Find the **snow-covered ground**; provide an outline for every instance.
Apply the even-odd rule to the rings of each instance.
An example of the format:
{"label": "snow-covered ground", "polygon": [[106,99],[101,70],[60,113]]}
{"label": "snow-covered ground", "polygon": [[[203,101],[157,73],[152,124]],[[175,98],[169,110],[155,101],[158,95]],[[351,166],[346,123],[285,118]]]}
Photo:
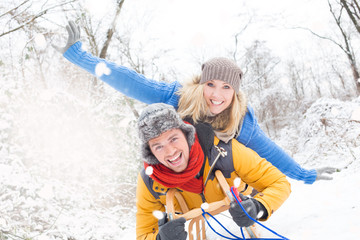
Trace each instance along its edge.
{"label": "snow-covered ground", "polygon": [[[333,174],[334,180],[316,182],[312,185],[306,185],[301,182],[290,180],[292,185],[292,192],[289,198],[279,210],[264,224],[289,239],[360,239],[360,233],[358,219],[360,211],[360,142],[360,98],[347,102],[329,99],[320,99],[312,105],[304,115],[304,119],[299,120],[299,129],[283,129],[278,143],[293,152],[294,158],[306,168],[315,168],[325,166],[335,166],[341,170]],[[113,187],[113,183],[102,183],[100,190],[92,192],[86,181],[73,185],[48,177],[35,176],[22,162],[21,154],[17,154],[21,150],[3,144],[0,153],[0,239],[32,239],[36,240],[55,239],[74,239],[78,240],[97,239],[135,239],[135,214],[134,201],[126,204],[110,195],[116,190],[106,189]],[[219,215],[218,219],[233,232],[240,236],[238,229],[227,216]],[[221,239],[210,230],[207,226],[207,234],[209,239]],[[263,237],[275,237],[265,230],[259,229]],[[5,121],[0,121],[0,129],[9,129]],[[128,192],[134,194],[134,185],[125,186]],[[1,138],[7,138],[6,132],[2,131]]]}
{"label": "snow-covered ground", "polygon": [[[296,181],[290,180],[292,185],[292,192],[289,198],[278,211],[274,213],[268,221],[262,223],[283,236],[291,239],[300,240],[304,239],[308,240],[323,239],[359,239],[360,233],[358,218],[360,215],[360,203],[358,200],[360,196],[360,175],[352,173],[348,171],[344,171],[334,174],[333,181],[323,181],[317,182],[313,185],[306,185]],[[232,224],[230,219],[224,216],[219,216],[218,219],[234,233],[240,237],[240,232],[237,227]],[[280,238],[260,226],[256,227],[260,231],[260,236],[265,238]],[[221,239],[209,229],[207,231],[211,239]]]}
{"label": "snow-covered ground", "polygon": [[[288,238],[293,239],[359,239],[360,233],[358,219],[360,215],[360,203],[358,200],[360,196],[360,175],[345,170],[334,175],[334,180],[317,182],[313,185],[306,185],[292,181],[292,193],[289,199],[285,203],[271,219],[267,225],[271,227]],[[356,170],[360,170],[359,165]]]}

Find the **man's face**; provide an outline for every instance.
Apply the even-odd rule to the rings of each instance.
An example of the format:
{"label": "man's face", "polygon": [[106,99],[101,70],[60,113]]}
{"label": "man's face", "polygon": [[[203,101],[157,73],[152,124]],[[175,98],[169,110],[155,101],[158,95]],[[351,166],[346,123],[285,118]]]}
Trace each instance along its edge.
{"label": "man's face", "polygon": [[190,152],[189,148],[188,143],[184,134],[180,129],[172,129],[163,133],[156,138],[151,139],[148,143],[153,154],[158,159],[160,163],[171,169],[175,172],[181,172],[185,170],[188,164],[189,158],[189,152]]}

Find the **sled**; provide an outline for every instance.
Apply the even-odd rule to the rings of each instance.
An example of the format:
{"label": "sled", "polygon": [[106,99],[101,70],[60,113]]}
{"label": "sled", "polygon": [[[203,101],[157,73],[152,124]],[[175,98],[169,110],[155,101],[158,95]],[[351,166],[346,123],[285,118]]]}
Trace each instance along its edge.
{"label": "sled", "polygon": [[[195,236],[196,234],[196,239],[206,240],[205,229],[205,220],[203,216],[203,211],[200,207],[189,211],[189,209],[183,197],[177,189],[173,188],[167,192],[166,197],[166,208],[169,220],[177,219],[183,217],[189,222],[188,229],[189,239],[193,240],[193,236],[194,224],[196,229]],[[220,186],[226,197],[222,200],[215,202],[209,203],[206,212],[211,214],[213,216],[229,209],[233,199],[233,197],[230,191],[230,188],[225,178],[220,170],[216,170],[215,174]],[[255,224],[245,228],[246,231],[251,238],[258,238],[258,234],[256,229]],[[174,201],[174,197],[179,204],[182,214],[175,213]]]}

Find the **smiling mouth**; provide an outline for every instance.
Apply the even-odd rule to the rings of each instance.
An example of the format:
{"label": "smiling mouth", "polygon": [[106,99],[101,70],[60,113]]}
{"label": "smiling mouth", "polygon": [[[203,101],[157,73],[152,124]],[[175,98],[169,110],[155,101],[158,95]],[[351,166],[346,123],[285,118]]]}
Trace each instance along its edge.
{"label": "smiling mouth", "polygon": [[181,159],[182,153],[179,153],[179,154],[174,157],[175,158],[169,159],[168,158],[168,162],[172,163],[170,164],[175,164],[179,162]]}
{"label": "smiling mouth", "polygon": [[215,105],[220,105],[224,102],[223,101],[219,101],[211,100],[211,103]]}

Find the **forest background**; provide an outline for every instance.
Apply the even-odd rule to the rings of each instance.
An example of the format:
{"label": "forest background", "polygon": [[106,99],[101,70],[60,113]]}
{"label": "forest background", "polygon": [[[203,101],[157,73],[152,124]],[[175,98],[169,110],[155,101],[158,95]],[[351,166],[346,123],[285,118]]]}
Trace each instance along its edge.
{"label": "forest background", "polygon": [[215,1],[165,0],[150,1],[140,0],[40,0],[2,0],[0,4],[0,78],[0,239],[114,239],[134,230],[136,177],[141,165],[136,128],[136,119],[144,104],[128,98],[67,61],[51,45],[65,46],[67,35],[65,27],[69,19],[77,22],[81,28],[83,47],[95,55],[136,70],[147,77],[161,81],[187,81],[200,72],[201,63],[212,57],[221,56],[233,59],[245,71],[242,86],[263,130],[303,166],[309,168],[331,165],[354,172],[359,169],[360,143],[360,66],[358,59],[360,48],[360,9],[358,0],[273,0],[238,1],[234,0]]}

